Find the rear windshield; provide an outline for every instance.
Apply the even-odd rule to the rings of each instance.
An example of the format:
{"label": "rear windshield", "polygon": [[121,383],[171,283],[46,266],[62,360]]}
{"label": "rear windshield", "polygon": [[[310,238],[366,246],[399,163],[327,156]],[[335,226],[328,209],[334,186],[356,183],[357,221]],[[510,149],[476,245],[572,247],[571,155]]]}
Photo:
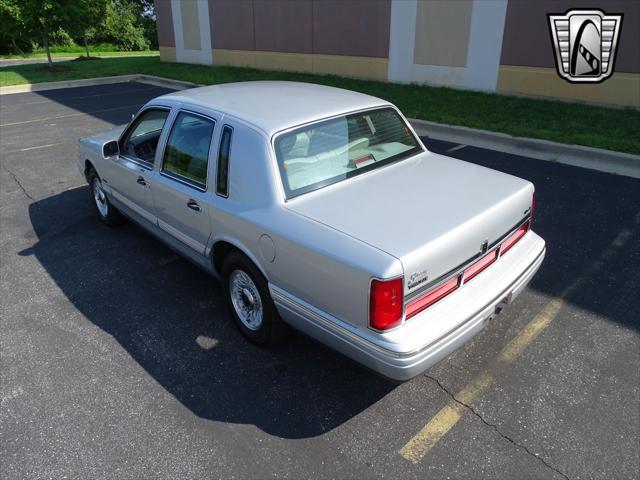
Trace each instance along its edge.
{"label": "rear windshield", "polygon": [[288,198],[292,197],[330,185],[412,155],[422,150],[417,140],[398,113],[393,108],[382,108],[338,117],[306,126],[278,136],[275,141],[275,150],[284,187]]}

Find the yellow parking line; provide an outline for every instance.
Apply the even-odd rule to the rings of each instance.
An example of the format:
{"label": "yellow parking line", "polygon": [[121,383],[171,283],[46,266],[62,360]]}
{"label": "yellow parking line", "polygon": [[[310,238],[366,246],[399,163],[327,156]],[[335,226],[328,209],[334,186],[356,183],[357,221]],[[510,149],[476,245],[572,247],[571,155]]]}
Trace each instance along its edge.
{"label": "yellow parking line", "polygon": [[[476,398],[482,394],[494,383],[495,379],[491,374],[485,372],[473,380],[461,390],[413,437],[403,446],[399,452],[401,456],[412,463],[417,464],[460,420],[465,410],[465,405],[470,405]],[[502,350],[496,359],[498,365],[510,364],[516,360],[519,356],[551,323],[557,316],[565,303],[564,298],[582,285],[584,281],[602,266],[620,248],[631,238],[633,231],[629,228],[624,228],[603,253],[586,268],[584,272],[569,286],[562,291],[559,297],[550,301],[541,312],[536,315]],[[640,224],[640,212],[634,217],[634,224]]]}
{"label": "yellow parking line", "polygon": [[[463,404],[471,404],[476,398],[482,394],[494,383],[495,379],[491,374],[485,372],[476,378],[454,396],[457,401],[453,399],[434,416],[421,431],[412,438],[399,452],[406,460],[416,464],[430,451],[447,432],[456,425],[464,412]],[[520,333],[506,345],[497,358],[498,362],[511,363],[524,351],[553,320],[558,314],[564,303],[562,299],[554,299],[546,305],[544,309],[530,321]]]}
{"label": "yellow parking line", "polygon": [[423,429],[414,436],[400,451],[400,455],[413,464],[418,464],[421,460],[460,419],[462,415],[464,407],[459,403],[451,401],[436,414]]}
{"label": "yellow parking line", "polygon": [[461,391],[457,393],[455,398],[459,399],[459,402],[452,400],[435,415],[400,451],[400,455],[412,463],[417,464],[461,418],[465,408],[462,403],[468,404],[474,399],[488,389],[495,379],[488,374],[483,374],[475,379]]}
{"label": "yellow parking line", "polygon": [[504,348],[498,356],[498,360],[507,363],[511,363],[523,352],[526,347],[534,341],[537,337],[553,320],[557,315],[565,302],[560,298],[556,298],[547,304],[544,309],[529,322],[521,332],[512,340]]}

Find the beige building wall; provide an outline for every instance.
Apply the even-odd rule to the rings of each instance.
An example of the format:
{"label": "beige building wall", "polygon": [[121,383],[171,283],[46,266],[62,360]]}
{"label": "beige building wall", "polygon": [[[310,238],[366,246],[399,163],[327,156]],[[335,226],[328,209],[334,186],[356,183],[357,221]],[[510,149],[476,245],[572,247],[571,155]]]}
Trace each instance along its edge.
{"label": "beige building wall", "polygon": [[218,49],[212,49],[212,61],[213,65],[247,67],[268,70],[281,70],[307,73],[340,75],[348,77],[386,81],[387,77],[388,60],[381,58],[335,55],[293,53]]}
{"label": "beige building wall", "polygon": [[473,4],[472,0],[459,0],[455,1],[439,0],[419,1],[417,8],[415,32],[414,64],[464,67],[467,63],[467,58],[472,8]]}
{"label": "beige building wall", "polygon": [[184,49],[189,50],[200,50],[201,48],[199,23],[198,18],[198,5],[196,1],[190,0],[192,1],[181,1],[180,4],[183,41]]}
{"label": "beige building wall", "polygon": [[[404,83],[422,83],[485,91],[640,108],[640,57],[638,53],[640,30],[632,27],[640,24],[640,2],[610,0],[601,7],[608,13],[624,13],[614,74],[602,83],[576,85],[561,79],[556,73],[553,50],[548,29],[547,13],[556,13],[583,6],[578,0],[366,0],[155,0],[161,60],[168,61],[224,65],[325,74]],[[376,33],[375,42],[370,41],[372,32]]]}
{"label": "beige building wall", "polygon": [[616,73],[604,82],[597,84],[572,84],[559,77],[555,68],[514,66],[500,65],[497,91],[506,94],[517,94],[593,103],[640,108],[640,75],[633,73]]}
{"label": "beige building wall", "polygon": [[493,92],[496,88],[507,0],[393,0],[392,7],[390,34],[388,80],[402,83],[420,83],[488,91]]}
{"label": "beige building wall", "polygon": [[231,2],[224,0],[209,0],[212,38],[212,64],[217,65],[242,66],[273,70],[281,70],[338,75],[387,81],[389,19],[392,0],[238,0]]}

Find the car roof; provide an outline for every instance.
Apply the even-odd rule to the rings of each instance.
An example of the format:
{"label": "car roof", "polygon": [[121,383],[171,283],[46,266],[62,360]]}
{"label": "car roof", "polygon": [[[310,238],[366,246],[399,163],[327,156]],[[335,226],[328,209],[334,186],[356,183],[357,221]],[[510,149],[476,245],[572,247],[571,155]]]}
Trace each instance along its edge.
{"label": "car roof", "polygon": [[158,97],[155,101],[165,99],[176,102],[204,107],[233,116],[250,124],[266,133],[269,137],[279,131],[313,121],[338,115],[349,112],[391,104],[381,99],[360,93],[338,88],[308,83],[280,81],[251,81],[208,86],[179,91]]}

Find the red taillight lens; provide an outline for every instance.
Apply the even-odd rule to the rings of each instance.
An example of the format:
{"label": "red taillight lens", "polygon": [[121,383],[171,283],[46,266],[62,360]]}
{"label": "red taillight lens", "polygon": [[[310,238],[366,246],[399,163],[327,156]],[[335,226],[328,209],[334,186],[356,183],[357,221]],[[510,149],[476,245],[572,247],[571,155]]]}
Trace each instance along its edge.
{"label": "red taillight lens", "polygon": [[470,280],[494,262],[497,258],[498,253],[496,249],[480,259],[469,267],[464,271],[464,281],[466,282]]}
{"label": "red taillight lens", "polygon": [[500,255],[503,255],[516,243],[525,235],[529,228],[529,222],[528,222],[522,226],[515,232],[505,240],[500,247]]}
{"label": "red taillight lens", "polygon": [[460,283],[460,277],[458,276],[446,282],[425,295],[413,301],[407,305],[406,312],[406,319],[411,318],[435,303],[450,293],[457,289]]}
{"label": "red taillight lens", "polygon": [[369,316],[370,326],[378,330],[386,330],[399,325],[402,319],[403,307],[403,281],[401,277],[393,280],[384,281],[380,280],[372,280],[370,288],[370,309]]}

